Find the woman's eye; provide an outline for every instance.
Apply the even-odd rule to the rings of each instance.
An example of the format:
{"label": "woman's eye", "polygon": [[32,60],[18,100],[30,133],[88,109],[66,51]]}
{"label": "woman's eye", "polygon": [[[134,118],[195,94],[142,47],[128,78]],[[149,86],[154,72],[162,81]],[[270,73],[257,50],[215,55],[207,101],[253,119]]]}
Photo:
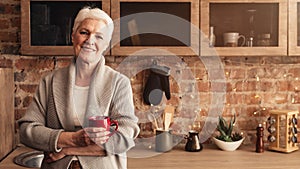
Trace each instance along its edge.
{"label": "woman's eye", "polygon": [[98,39],[99,39],[103,40],[103,36],[99,35],[94,36]]}
{"label": "woman's eye", "polygon": [[84,31],[81,31],[80,34],[83,35],[88,35],[88,32]]}

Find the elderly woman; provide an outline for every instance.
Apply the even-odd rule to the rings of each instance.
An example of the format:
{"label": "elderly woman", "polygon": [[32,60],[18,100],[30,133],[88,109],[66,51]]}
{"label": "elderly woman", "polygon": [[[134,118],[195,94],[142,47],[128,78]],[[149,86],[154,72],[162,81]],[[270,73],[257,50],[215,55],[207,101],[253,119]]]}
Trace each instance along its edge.
{"label": "elderly woman", "polygon": [[[24,116],[18,121],[20,129],[20,139],[22,143],[35,149],[44,151],[45,157],[42,163],[42,168],[65,169],[69,168],[120,169],[127,168],[126,152],[134,146],[134,139],[137,135],[139,131],[137,123],[138,119],[134,114],[134,110],[131,86],[128,78],[105,65],[105,60],[103,53],[109,45],[113,30],[113,21],[106,13],[97,8],[85,7],[79,11],[74,23],[72,37],[75,56],[74,60],[67,68],[59,69],[44,77],[41,81],[32,102]],[[108,116],[119,123],[117,132],[112,133],[101,127],[88,127],[87,119],[94,115]]]}

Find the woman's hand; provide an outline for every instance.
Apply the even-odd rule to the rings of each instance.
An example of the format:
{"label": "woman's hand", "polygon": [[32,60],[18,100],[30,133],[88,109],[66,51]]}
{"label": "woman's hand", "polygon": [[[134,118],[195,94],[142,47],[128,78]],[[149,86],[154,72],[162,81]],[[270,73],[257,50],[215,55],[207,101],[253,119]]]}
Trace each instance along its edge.
{"label": "woman's hand", "polygon": [[73,155],[90,156],[106,156],[106,152],[103,147],[104,146],[98,145],[94,143],[84,147],[67,147],[62,149],[62,151],[55,153],[56,152],[49,153],[45,153],[45,161],[49,163],[54,162],[63,158],[68,155]]}
{"label": "woman's hand", "polygon": [[82,129],[75,132],[62,132],[59,137],[58,142],[58,146],[59,148],[72,147],[82,147],[93,144],[101,144],[99,145],[106,143],[111,133],[104,128],[100,127],[87,127],[89,128]]}
{"label": "woman's hand", "polygon": [[72,141],[75,145],[76,146],[81,146],[79,147],[86,146],[92,144],[92,142],[90,138],[84,129],[80,129],[82,130],[79,130],[73,133],[72,137]]}
{"label": "woman's hand", "polygon": [[98,127],[90,127],[88,128],[82,129],[75,132],[62,132],[60,136],[58,142],[58,146],[63,149],[59,152],[55,153],[56,152],[47,153],[45,154],[45,158],[46,162],[50,163],[59,160],[63,158],[67,155],[79,155],[98,156],[102,156],[106,155],[106,153],[102,145],[102,144],[106,143],[111,133],[104,128]]}
{"label": "woman's hand", "polygon": [[64,148],[62,151],[55,153],[56,152],[49,153],[45,153],[44,156],[46,157],[44,157],[47,163],[50,163],[61,159],[66,156],[65,151],[64,153]]}
{"label": "woman's hand", "polygon": [[58,142],[58,148],[73,147],[80,147],[89,145],[93,143],[88,135],[85,131],[86,130],[82,129],[75,132],[62,132],[59,137]]}
{"label": "woman's hand", "polygon": [[101,145],[107,142],[107,140],[108,140],[111,133],[110,132],[105,129],[107,128],[97,127],[89,127],[84,129],[86,132],[90,140],[94,141],[92,142],[98,145]]}

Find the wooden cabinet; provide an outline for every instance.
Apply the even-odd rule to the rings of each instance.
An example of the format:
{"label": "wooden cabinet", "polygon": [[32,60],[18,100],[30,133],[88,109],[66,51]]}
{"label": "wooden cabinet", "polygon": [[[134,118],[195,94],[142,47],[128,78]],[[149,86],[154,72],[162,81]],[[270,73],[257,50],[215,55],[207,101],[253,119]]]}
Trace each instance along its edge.
{"label": "wooden cabinet", "polygon": [[300,54],[300,0],[289,0],[289,21],[288,19],[289,26],[288,30],[289,34],[288,33],[289,39],[288,54],[292,56],[297,55],[299,56]]}
{"label": "wooden cabinet", "polygon": [[197,0],[112,0],[111,5],[112,17],[115,22],[115,30],[112,42],[112,55],[167,55],[171,54],[180,55],[199,55],[199,1]]}
{"label": "wooden cabinet", "polygon": [[[287,0],[201,0],[201,29],[203,33],[201,37],[201,55],[211,55],[211,51],[215,49],[215,53],[221,56],[264,56],[287,55],[287,30],[288,4]],[[243,46],[241,46],[242,37],[238,42],[238,46],[234,47],[229,46],[224,43],[224,33],[228,32],[236,32],[245,37],[245,42]],[[208,45],[209,27],[213,26],[216,39],[215,47],[213,49]]]}
{"label": "wooden cabinet", "polygon": [[21,54],[26,55],[73,55],[73,51],[71,41],[71,35],[72,31],[73,21],[77,13],[82,7],[87,5],[92,6],[97,6],[105,11],[110,15],[110,0],[44,0],[46,1],[38,0],[21,0]]}
{"label": "wooden cabinet", "polygon": [[15,125],[14,104],[14,88],[13,69],[11,68],[0,68],[0,94],[1,92],[0,99],[0,117],[1,121],[0,126],[0,161],[15,148]]}
{"label": "wooden cabinet", "polygon": [[[115,27],[110,49],[107,54],[124,56],[133,55],[178,55],[185,56],[198,55],[207,56],[211,55],[228,56],[280,56],[297,55],[300,51],[300,19],[297,18],[300,16],[300,0],[182,0],[48,0],[44,1],[40,0],[21,0],[22,23],[21,26],[21,54],[26,55],[73,55],[70,36],[75,15],[82,6],[94,4],[92,5],[99,7],[108,13],[114,21]],[[241,39],[238,41],[239,45],[235,47],[230,47],[224,43],[223,34],[228,32],[236,32],[245,37],[245,44],[240,47]],[[216,39],[214,48],[210,47],[208,39],[210,26],[214,28],[214,32]]]}

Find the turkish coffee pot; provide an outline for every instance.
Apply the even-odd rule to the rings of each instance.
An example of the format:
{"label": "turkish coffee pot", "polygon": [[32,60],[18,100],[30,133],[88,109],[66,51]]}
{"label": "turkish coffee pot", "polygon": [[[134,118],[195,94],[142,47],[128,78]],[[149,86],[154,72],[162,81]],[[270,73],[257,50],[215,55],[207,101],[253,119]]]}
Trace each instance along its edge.
{"label": "turkish coffee pot", "polygon": [[186,136],[185,139],[187,139],[187,142],[185,146],[185,150],[191,152],[197,152],[202,150],[203,148],[202,144],[200,142],[199,138],[199,134],[198,132],[194,130],[190,130],[189,132],[189,136]]}

